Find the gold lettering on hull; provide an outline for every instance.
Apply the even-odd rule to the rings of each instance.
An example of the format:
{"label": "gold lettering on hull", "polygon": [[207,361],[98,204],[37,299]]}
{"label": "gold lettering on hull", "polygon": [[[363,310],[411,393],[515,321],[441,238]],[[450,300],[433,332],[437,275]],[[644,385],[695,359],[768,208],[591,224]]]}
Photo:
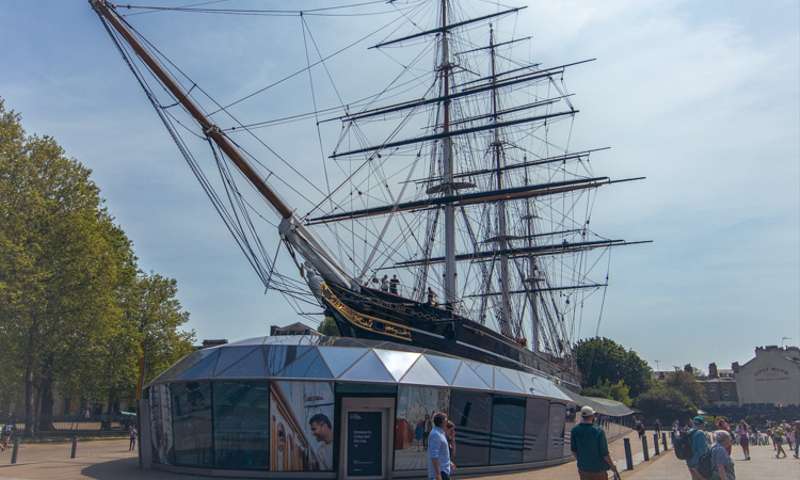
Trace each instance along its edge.
{"label": "gold lettering on hull", "polygon": [[321,285],[321,292],[323,297],[327,303],[352,324],[362,329],[406,341],[411,341],[411,331],[407,327],[369,315],[363,314],[354,310],[339,299],[324,281]]}

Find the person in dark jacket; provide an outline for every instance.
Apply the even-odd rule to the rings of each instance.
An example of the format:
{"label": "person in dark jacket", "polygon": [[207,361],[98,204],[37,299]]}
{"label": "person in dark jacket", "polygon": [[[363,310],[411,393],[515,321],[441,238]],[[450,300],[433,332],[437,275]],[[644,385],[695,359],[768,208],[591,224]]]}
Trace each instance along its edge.
{"label": "person in dark jacket", "polygon": [[580,410],[581,422],[571,430],[571,450],[576,458],[580,480],[608,480],[607,470],[612,470],[618,476],[618,471],[609,453],[607,441],[604,431],[598,427],[594,425],[595,411],[589,406],[585,406]]}
{"label": "person in dark jacket", "polygon": [[705,419],[701,416],[697,416],[692,419],[693,428],[689,432],[692,449],[692,456],[686,462],[693,480],[708,480],[698,471],[698,466],[700,462],[700,458],[709,450],[708,440],[702,428],[705,423]]}

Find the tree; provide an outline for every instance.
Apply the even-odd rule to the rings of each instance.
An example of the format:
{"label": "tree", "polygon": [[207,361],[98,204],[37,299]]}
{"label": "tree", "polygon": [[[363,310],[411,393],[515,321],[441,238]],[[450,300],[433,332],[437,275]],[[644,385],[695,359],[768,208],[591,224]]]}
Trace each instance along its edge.
{"label": "tree", "polygon": [[[5,402],[18,395],[24,403],[26,433],[49,428],[55,388],[64,394],[96,399],[106,396],[111,400],[118,392],[131,390],[138,358],[144,350],[149,362],[160,368],[187,352],[193,334],[176,330],[189,319],[175,298],[175,281],[155,276],[137,278],[136,259],[130,242],[106,209],[88,168],[69,158],[52,137],[26,136],[17,113],[7,110],[0,98],[0,363],[3,367],[4,385],[20,385],[19,394],[1,396]],[[141,322],[142,315],[147,315],[148,322]],[[151,313],[141,313],[144,308],[152,309]],[[135,301],[140,297],[147,297],[146,301]]]}
{"label": "tree", "polygon": [[623,380],[621,380],[613,384],[607,380],[603,380],[597,385],[586,388],[581,391],[581,395],[593,397],[597,397],[610,399],[618,401],[628,406],[630,406],[634,403],[630,397],[630,390]]}
{"label": "tree", "polygon": [[333,318],[329,316],[325,316],[317,329],[320,334],[327,336],[341,336],[337,325]]}
{"label": "tree", "polygon": [[630,390],[630,397],[636,397],[649,388],[653,370],[633,350],[627,350],[621,345],[607,338],[596,337],[591,339],[581,340],[576,346],[574,351],[578,367],[582,376],[582,387],[589,387],[595,386],[607,381],[614,384],[622,380]]}
{"label": "tree", "polygon": [[657,418],[665,422],[672,422],[675,420],[683,421],[696,415],[698,406],[691,401],[688,397],[679,391],[669,387],[664,382],[657,382],[654,386],[637,398],[634,404],[645,416],[652,419]]}
{"label": "tree", "polygon": [[676,371],[667,375],[664,381],[665,386],[676,391],[681,393],[695,405],[699,407],[706,403],[706,396],[703,386],[697,380],[694,374],[683,371]]}

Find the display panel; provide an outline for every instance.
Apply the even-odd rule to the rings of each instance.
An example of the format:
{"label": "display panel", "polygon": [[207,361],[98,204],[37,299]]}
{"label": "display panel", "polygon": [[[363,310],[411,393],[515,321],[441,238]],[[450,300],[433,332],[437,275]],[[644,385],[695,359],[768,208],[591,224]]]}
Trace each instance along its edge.
{"label": "display panel", "polygon": [[522,397],[500,396],[494,396],[491,429],[491,456],[490,460],[492,465],[522,463],[523,453],[525,418],[526,399]]}
{"label": "display panel", "polygon": [[198,466],[212,466],[213,460],[211,413],[211,387],[209,382],[188,382],[171,384],[174,443],[174,461],[175,465]]}
{"label": "display panel", "polygon": [[267,381],[225,381],[213,383],[214,437],[215,465],[220,468],[243,469],[267,469],[268,445],[269,396]]}
{"label": "display panel", "polygon": [[163,464],[169,464],[173,454],[173,439],[171,405],[170,393],[167,385],[161,384],[151,386],[148,390],[148,397],[150,409],[151,427],[151,436],[152,456],[153,462]]}
{"label": "display panel", "polygon": [[456,426],[456,453],[454,461],[458,466],[484,466],[489,464],[490,442],[490,432],[492,412],[491,396],[487,393],[480,393],[452,390],[450,403],[449,416]]}
{"label": "display panel", "polygon": [[278,381],[270,383],[270,470],[279,472],[302,471],[333,471],[334,413],[334,397],[332,384],[325,382],[310,382]]}
{"label": "display panel", "polygon": [[547,439],[549,408],[549,401],[545,399],[540,399],[528,398],[526,404],[525,439],[524,445],[523,460],[524,463],[544,461],[547,457]]}
{"label": "display panel", "polygon": [[426,456],[428,437],[433,427],[433,415],[438,412],[447,412],[449,408],[449,390],[441,388],[401,385],[398,389],[397,405],[394,437],[395,457],[394,466],[395,470],[421,470],[427,468]]}
{"label": "display panel", "polygon": [[569,432],[565,431],[566,411],[567,413],[566,405],[559,403],[550,403],[548,435],[548,454],[547,456],[549,460],[565,457],[565,449],[569,449],[569,442],[566,436]]}
{"label": "display panel", "polygon": [[382,436],[383,413],[370,411],[362,412],[350,411],[347,416],[347,476],[379,476],[383,474],[382,453]]}

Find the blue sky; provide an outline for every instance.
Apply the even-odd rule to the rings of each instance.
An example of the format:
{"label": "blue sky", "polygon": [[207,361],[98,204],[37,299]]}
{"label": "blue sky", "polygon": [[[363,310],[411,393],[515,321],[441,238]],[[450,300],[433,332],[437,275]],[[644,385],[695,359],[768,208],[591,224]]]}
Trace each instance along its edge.
{"label": "blue sky", "polygon": [[[800,342],[800,5],[797,1],[584,1],[532,2],[516,21],[516,31],[533,33],[532,54],[550,65],[596,56],[599,60],[570,73],[569,84],[581,113],[575,126],[575,142],[583,146],[614,146],[594,168],[613,177],[645,175],[649,180],[601,193],[592,222],[621,238],[653,238],[654,245],[615,250],[601,333],[637,350],[647,360],[664,368],[689,362],[704,368],[710,360],[724,366],[749,359],[755,345],[778,344],[784,335]],[[85,1],[7,1],[0,2],[0,93],[8,107],[21,112],[27,131],[54,136],[70,154],[92,168],[109,208],[134,243],[142,268],[175,277],[199,338],[238,338],[267,334],[270,323],[283,324],[296,320],[278,296],[266,295],[211,207]],[[221,99],[229,101],[304,64],[301,35],[295,19],[201,17],[158,13],[131,17],[131,21]],[[384,79],[382,70],[359,69],[361,59],[389,67],[394,64],[362,48],[350,60],[331,64],[332,76],[344,80],[349,98]],[[291,83],[240,111],[259,119],[309,109],[308,88]],[[323,46],[342,44],[364,33],[374,19],[309,19]],[[287,2],[230,0],[224,4],[286,8]],[[291,2],[292,8],[318,6],[323,2]],[[593,335],[595,324],[586,324],[582,334]],[[292,147],[274,139],[286,152]]]}

